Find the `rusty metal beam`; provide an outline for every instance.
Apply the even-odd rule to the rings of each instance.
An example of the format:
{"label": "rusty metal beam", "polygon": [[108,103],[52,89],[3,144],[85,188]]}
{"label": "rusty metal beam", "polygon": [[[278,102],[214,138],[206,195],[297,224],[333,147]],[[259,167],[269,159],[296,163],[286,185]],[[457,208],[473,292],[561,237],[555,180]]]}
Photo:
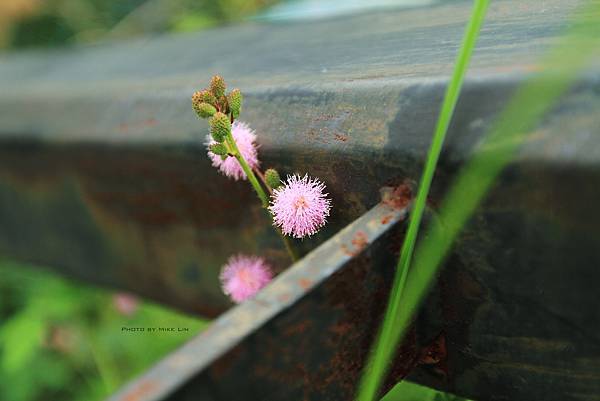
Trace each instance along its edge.
{"label": "rusty metal beam", "polygon": [[[308,253],[378,203],[378,188],[418,179],[454,57],[469,12],[470,2],[454,2],[426,8],[372,13],[331,20],[285,24],[250,24],[194,34],[54,51],[1,55],[0,64],[0,251],[3,256],[40,264],[86,281],[128,290],[196,314],[215,317],[232,306],[219,290],[218,268],[234,252],[258,253],[268,258],[280,272],[288,266],[286,255],[249,188],[218,176],[204,155],[205,128],[190,111],[189,94],[218,71],[247,94],[243,119],[258,130],[263,165],[276,167],[284,173],[307,172],[325,181],[335,204],[329,224],[318,236],[296,244]],[[600,70],[598,61],[531,135],[515,161],[505,171],[456,244],[436,288],[416,325],[413,344],[426,347],[433,338],[446,338],[447,369],[437,366],[415,370],[410,378],[477,399],[511,400],[577,400],[598,398],[600,350],[597,279],[600,262],[600,212],[596,207],[600,174]],[[318,400],[320,394],[350,394],[384,303],[400,236],[389,233],[325,282],[216,360],[192,382],[196,392],[242,379],[256,357],[272,368],[253,376],[274,399],[285,396],[285,387],[295,383],[291,394]],[[504,1],[493,2],[457,108],[431,192],[430,205],[433,211],[456,173],[519,83],[537,69],[536,60],[555,40],[579,1]],[[403,357],[391,380],[402,374]],[[331,372],[338,366],[339,375],[313,374]]]}

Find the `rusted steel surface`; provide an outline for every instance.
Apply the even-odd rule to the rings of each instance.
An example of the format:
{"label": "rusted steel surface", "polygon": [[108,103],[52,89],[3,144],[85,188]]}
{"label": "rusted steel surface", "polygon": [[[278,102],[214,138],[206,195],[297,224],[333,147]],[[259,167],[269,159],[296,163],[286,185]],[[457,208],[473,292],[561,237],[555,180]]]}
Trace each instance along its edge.
{"label": "rusted steel surface", "polygon": [[[197,400],[228,399],[301,399],[303,392],[315,391],[318,375],[323,387],[320,396],[341,391],[346,395],[354,384],[366,344],[363,337],[371,335],[368,329],[375,321],[376,316],[368,316],[371,312],[372,297],[385,288],[383,281],[374,282],[379,273],[369,274],[364,263],[359,272],[355,267],[358,256],[388,230],[405,217],[409,199],[388,189],[385,200],[281,274],[254,298],[224,313],[198,336],[173,353],[110,399],[112,401],[152,401],[168,399],[178,400],[185,399],[182,392]],[[319,293],[324,282],[329,292],[326,303],[307,305],[305,300],[313,290]],[[358,297],[362,297],[359,315],[347,309],[348,297]],[[210,375],[211,385],[199,391],[194,385],[200,375]],[[319,353],[337,353],[336,359],[318,358]],[[344,279],[345,285],[331,285],[350,272],[351,276]],[[293,318],[281,323],[280,314],[291,314]],[[152,390],[141,396],[142,388],[152,385]],[[316,370],[312,363],[318,363],[320,367]],[[363,264],[368,257],[360,258]],[[315,360],[311,363],[307,356]],[[255,344],[257,338],[261,344]]]}
{"label": "rusted steel surface", "polygon": [[[1,55],[0,62],[0,223],[4,229],[0,239],[0,251],[7,256],[56,268],[70,275],[101,284],[121,287],[198,314],[216,316],[231,305],[218,289],[217,271],[229,254],[240,251],[266,253],[281,270],[289,263],[248,186],[228,181],[214,171],[204,154],[206,126],[192,113],[188,96],[215,71],[223,74],[232,86],[239,86],[248,97],[242,118],[258,130],[262,164],[276,167],[283,173],[306,172],[323,178],[336,205],[328,228],[312,240],[298,243],[308,251],[376,204],[378,187],[419,176],[443,92],[470,7],[468,1],[401,11],[376,12],[342,19],[286,24],[251,24],[188,35],[46,52]],[[448,141],[433,191],[436,199],[523,76],[536,69],[535,60],[556,38],[568,14],[579,2],[558,0],[541,2],[501,1],[492,4]],[[583,178],[597,171],[590,167],[598,160],[597,140],[589,131],[598,125],[596,114],[587,111],[598,105],[597,76],[592,74],[586,85],[571,93],[522,154],[523,164],[538,160],[549,165],[579,167]],[[553,192],[558,175],[543,169],[541,191]],[[573,209],[560,207],[567,216]],[[548,201],[545,209],[558,207]]]}
{"label": "rusted steel surface", "polygon": [[[342,19],[288,24],[251,24],[195,34],[50,52],[2,55],[0,68],[0,254],[44,265],[94,283],[128,290],[194,313],[214,317],[232,306],[218,289],[218,268],[234,252],[261,253],[281,271],[289,264],[284,251],[248,185],[228,181],[213,170],[204,152],[205,125],[192,114],[188,96],[218,71],[248,96],[242,118],[258,131],[262,164],[277,167],[282,173],[307,172],[323,179],[335,204],[329,225],[313,239],[296,242],[307,253],[378,203],[378,188],[418,179],[471,2],[457,2],[429,8],[361,15]],[[596,63],[528,138],[517,158],[506,170],[455,245],[439,282],[416,326],[415,342],[426,343],[443,333],[447,350],[446,366],[427,366],[412,373],[414,379],[478,399],[517,400],[593,400],[600,392],[600,313],[597,287],[600,241],[597,183],[600,179],[600,64]],[[355,380],[383,304],[400,237],[388,234],[340,271],[223,356],[194,381],[210,395],[215,382],[230,383],[245,376],[255,357],[274,369],[262,371],[265,392],[269,383],[299,386],[300,375],[309,384],[292,390],[316,400],[320,390],[349,394],[350,380]],[[434,211],[451,180],[521,81],[537,69],[536,59],[553,43],[578,1],[505,1],[493,2],[451,126],[432,189],[430,205]],[[341,368],[338,377],[311,376],[326,361]],[[293,335],[288,330],[303,322],[309,326]],[[152,393],[152,383],[139,388],[139,394]],[[269,346],[284,355],[262,354]],[[288,375],[275,373],[303,365]],[[326,346],[309,350],[310,341]],[[372,291],[365,295],[362,280]],[[349,365],[333,364],[337,357]]]}

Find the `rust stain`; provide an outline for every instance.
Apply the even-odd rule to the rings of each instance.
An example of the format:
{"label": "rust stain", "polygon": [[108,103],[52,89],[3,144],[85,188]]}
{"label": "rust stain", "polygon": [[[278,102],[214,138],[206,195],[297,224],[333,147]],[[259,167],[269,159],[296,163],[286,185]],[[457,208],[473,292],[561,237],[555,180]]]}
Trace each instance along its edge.
{"label": "rust stain", "polygon": [[335,133],[337,134],[334,135],[334,139],[338,141],[344,142],[348,141],[349,137],[347,135]]}
{"label": "rust stain", "polygon": [[335,115],[331,113],[327,113],[323,114],[314,118],[313,119],[314,122],[321,121],[329,121],[335,118]]}
{"label": "rust stain", "polygon": [[127,132],[132,129],[142,129],[154,126],[158,124],[158,120],[154,118],[150,118],[148,119],[131,123],[123,123],[119,124],[118,128],[120,132],[124,133]]}
{"label": "rust stain", "polygon": [[394,190],[389,193],[385,194],[381,202],[395,209],[402,209],[408,206],[412,198],[412,191],[411,186],[407,181],[394,188]]}
{"label": "rust stain", "polygon": [[447,357],[448,355],[446,345],[446,337],[444,332],[442,332],[427,346],[421,349],[417,365],[427,365],[432,367],[435,372],[445,377],[448,377]]}
{"label": "rust stain", "polygon": [[434,365],[439,363],[444,360],[447,356],[446,343],[445,336],[442,332],[431,344],[423,348],[421,351],[418,363],[422,365]]}
{"label": "rust stain", "polygon": [[384,216],[381,220],[381,224],[384,225],[389,224],[389,223],[391,220],[393,216],[389,215]]}
{"label": "rust stain", "polygon": [[306,133],[306,134],[310,141],[318,142],[319,143],[328,144],[330,143],[330,139],[328,137],[329,130],[326,128],[310,128]]}
{"label": "rust stain", "polygon": [[300,279],[298,283],[303,290],[307,290],[308,289],[313,285],[313,281],[308,279]]}
{"label": "rust stain", "polygon": [[144,397],[156,390],[158,386],[156,382],[146,380],[139,384],[128,393],[123,396],[122,401],[138,401]]}
{"label": "rust stain", "polygon": [[285,303],[289,301],[290,299],[290,295],[288,294],[281,294],[278,298],[279,301]]}
{"label": "rust stain", "polygon": [[364,231],[357,231],[352,240],[352,243],[354,247],[357,251],[358,252],[362,251],[368,244],[368,238]]}
{"label": "rust stain", "polygon": [[341,248],[344,253],[350,256],[355,256],[359,254],[363,250],[367,247],[368,243],[368,237],[364,231],[357,231],[354,235],[351,241],[352,245],[352,250],[344,244]]}
{"label": "rust stain", "polygon": [[345,254],[351,256],[355,256],[354,251],[350,250],[346,245],[342,245],[342,247],[341,248],[344,253]]}

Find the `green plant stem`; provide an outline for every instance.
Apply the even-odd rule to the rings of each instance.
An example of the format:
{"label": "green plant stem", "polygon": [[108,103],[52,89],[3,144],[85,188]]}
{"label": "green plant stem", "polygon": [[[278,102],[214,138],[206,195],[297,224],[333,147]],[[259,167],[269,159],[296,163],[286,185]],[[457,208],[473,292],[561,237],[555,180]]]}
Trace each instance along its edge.
{"label": "green plant stem", "polygon": [[[278,227],[276,230],[284,243],[285,247],[293,262],[298,261],[300,258],[294,247],[292,242],[289,237],[284,235]],[[263,173],[258,169],[258,168],[254,170],[256,174],[260,179],[264,186],[268,190],[270,195],[274,194],[273,193],[273,189],[267,183]]]}
{"label": "green plant stem", "polygon": [[259,177],[265,188],[267,188],[268,191],[272,196],[273,190],[268,184],[266,181],[264,174],[257,168],[254,170],[257,176]]}
{"label": "green plant stem", "polygon": [[463,42],[456,60],[454,71],[446,92],[429,151],[416,198],[410,216],[408,230],[403,243],[391,292],[382,327],[367,365],[369,369],[363,376],[357,399],[361,401],[369,401],[374,399],[389,365],[389,359],[396,346],[391,344],[392,330],[394,319],[398,314],[403,291],[408,273],[412,255],[431,183],[443,144],[460,92],[469,61],[488,7],[488,0],[476,0],[470,20],[466,28]]}
{"label": "green plant stem", "polygon": [[230,131],[229,132],[226,139],[227,143],[231,148],[234,152],[234,154],[252,186],[260,199],[263,207],[266,208],[269,206],[268,196],[267,195],[261,186],[252,170],[242,155]]}
{"label": "green plant stem", "polygon": [[290,257],[293,262],[297,262],[300,258],[293,245],[289,238],[283,234],[279,228],[276,229],[276,230],[282,239],[283,242]]}
{"label": "green plant stem", "polygon": [[[231,132],[230,130],[225,140],[227,144],[233,151],[235,156],[249,180],[249,181],[260,199],[263,207],[268,212],[268,208],[269,204],[268,197],[262,186],[261,186],[254,173],[240,152]],[[291,243],[289,238],[284,235],[280,230],[276,228],[277,232],[281,238],[288,253],[292,261],[295,262],[299,260],[299,256]],[[269,217],[272,218],[272,217],[269,213]]]}

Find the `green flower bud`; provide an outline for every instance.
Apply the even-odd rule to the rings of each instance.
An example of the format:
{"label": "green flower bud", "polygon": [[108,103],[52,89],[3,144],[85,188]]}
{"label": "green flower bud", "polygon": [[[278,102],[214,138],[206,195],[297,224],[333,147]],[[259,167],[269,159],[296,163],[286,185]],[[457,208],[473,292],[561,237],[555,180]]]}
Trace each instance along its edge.
{"label": "green flower bud", "polygon": [[199,104],[203,103],[207,103],[213,106],[216,106],[217,102],[216,98],[212,93],[207,90],[201,90],[203,91],[198,91],[193,94],[192,97],[192,103],[195,109],[197,108]]}
{"label": "green flower bud", "polygon": [[274,169],[270,168],[265,171],[265,180],[268,186],[274,189],[280,186],[281,184],[280,176],[278,172]]}
{"label": "green flower bud", "polygon": [[220,112],[216,112],[210,119],[209,122],[212,136],[215,141],[219,143],[222,143],[231,130],[231,125],[230,120],[228,116]]}
{"label": "green flower bud", "polygon": [[226,146],[220,143],[216,143],[218,144],[213,144],[209,145],[209,151],[216,155],[225,156],[227,156],[228,152]]}
{"label": "green flower bud", "polygon": [[242,105],[242,95],[240,90],[238,89],[234,89],[229,93],[228,98],[229,107],[231,111],[234,118],[238,118],[240,114]]}
{"label": "green flower bud", "polygon": [[216,112],[217,110],[211,104],[205,103],[199,103],[198,106],[194,105],[194,108],[199,117],[203,118],[207,118],[213,116]]}
{"label": "green flower bud", "polygon": [[225,91],[226,87],[224,79],[220,76],[216,75],[212,77],[210,84],[210,90],[215,97],[218,98],[224,96]]}

